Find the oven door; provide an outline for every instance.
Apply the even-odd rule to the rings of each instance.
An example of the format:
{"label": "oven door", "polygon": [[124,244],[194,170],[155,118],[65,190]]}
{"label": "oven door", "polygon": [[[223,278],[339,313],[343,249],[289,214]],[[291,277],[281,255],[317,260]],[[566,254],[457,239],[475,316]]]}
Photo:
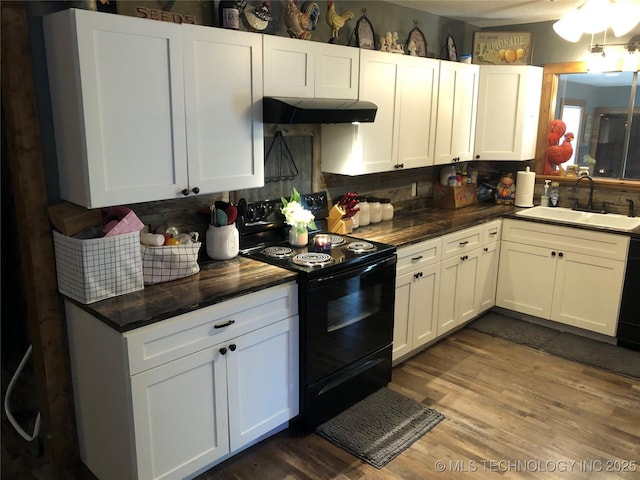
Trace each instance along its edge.
{"label": "oven door", "polygon": [[389,258],[310,280],[306,284],[304,310],[306,314],[304,333],[305,342],[306,384],[311,384],[343,368],[392,343],[393,335],[396,263],[396,255]]}

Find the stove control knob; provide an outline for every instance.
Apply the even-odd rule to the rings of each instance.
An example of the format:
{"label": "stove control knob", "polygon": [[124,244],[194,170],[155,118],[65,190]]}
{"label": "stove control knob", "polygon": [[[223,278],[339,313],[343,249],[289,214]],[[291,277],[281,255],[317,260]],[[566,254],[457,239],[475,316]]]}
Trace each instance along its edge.
{"label": "stove control knob", "polygon": [[246,212],[246,220],[248,221],[252,221],[254,220],[256,215],[255,208],[252,206],[248,206]]}
{"label": "stove control knob", "polygon": [[257,208],[257,215],[259,219],[262,218],[266,217],[267,209],[265,204],[259,204]]}

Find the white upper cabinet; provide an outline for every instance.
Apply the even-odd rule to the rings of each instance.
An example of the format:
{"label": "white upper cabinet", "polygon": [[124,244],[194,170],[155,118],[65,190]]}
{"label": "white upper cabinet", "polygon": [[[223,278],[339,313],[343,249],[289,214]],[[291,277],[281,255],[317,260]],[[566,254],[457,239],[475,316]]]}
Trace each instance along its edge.
{"label": "white upper cabinet", "polygon": [[217,192],[259,187],[264,184],[263,166],[262,81],[262,42],[258,34],[183,24],[184,71],[189,188],[198,187],[201,193]]}
{"label": "white upper cabinet", "polygon": [[90,208],[175,198],[186,195],[260,186],[263,182],[261,39],[257,35],[198,26],[176,24],[124,16],[71,9],[44,17],[45,38],[62,199]]}
{"label": "white upper cabinet", "polygon": [[476,158],[482,160],[526,160],[535,158],[536,134],[538,124],[543,68],[531,66],[482,66],[480,68],[480,74],[475,142]]}
{"label": "white upper cabinet", "polygon": [[322,125],[321,145],[322,171],[350,175],[355,175],[390,171],[401,168],[408,168],[431,165],[433,161],[436,104],[440,61],[367,50],[361,50],[360,55],[360,76],[359,99],[372,102],[378,106],[375,122],[356,125]]}
{"label": "white upper cabinet", "polygon": [[479,66],[457,62],[443,61],[440,66],[440,76],[438,96],[438,105],[436,129],[435,165],[461,161],[469,161],[473,159],[477,108],[477,97],[479,77]]}
{"label": "white upper cabinet", "polygon": [[263,35],[264,59],[263,65],[264,85],[264,95],[271,96],[313,98],[358,99],[359,48],[341,46],[268,35]]}

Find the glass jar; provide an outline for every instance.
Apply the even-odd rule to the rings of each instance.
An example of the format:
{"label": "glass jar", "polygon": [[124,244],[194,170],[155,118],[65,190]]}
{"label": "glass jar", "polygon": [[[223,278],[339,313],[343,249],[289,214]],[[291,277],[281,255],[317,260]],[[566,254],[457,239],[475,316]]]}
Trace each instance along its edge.
{"label": "glass jar", "polygon": [[370,207],[367,201],[367,197],[358,197],[359,216],[358,221],[360,227],[366,226],[370,224]]}
{"label": "glass jar", "polygon": [[381,222],[382,218],[382,211],[380,202],[378,198],[374,197],[368,197],[367,199],[370,209],[370,222],[372,224]]}
{"label": "glass jar", "polygon": [[391,205],[391,200],[387,198],[383,199],[380,199],[381,208],[382,214],[382,221],[387,221],[392,219],[394,214],[394,208],[392,204]]}

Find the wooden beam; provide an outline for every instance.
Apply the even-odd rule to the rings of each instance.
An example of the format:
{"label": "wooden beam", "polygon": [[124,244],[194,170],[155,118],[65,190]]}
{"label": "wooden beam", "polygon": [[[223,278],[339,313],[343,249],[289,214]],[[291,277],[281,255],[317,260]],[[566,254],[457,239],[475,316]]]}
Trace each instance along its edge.
{"label": "wooden beam", "polygon": [[41,436],[47,461],[60,468],[70,467],[78,463],[78,454],[63,307],[57,288],[52,236],[47,214],[47,195],[33,73],[25,2],[1,1],[2,104],[7,138],[7,157],[11,178],[18,229],[15,244],[19,245],[26,298],[30,341],[33,347],[33,361],[38,391],[42,421]]}

